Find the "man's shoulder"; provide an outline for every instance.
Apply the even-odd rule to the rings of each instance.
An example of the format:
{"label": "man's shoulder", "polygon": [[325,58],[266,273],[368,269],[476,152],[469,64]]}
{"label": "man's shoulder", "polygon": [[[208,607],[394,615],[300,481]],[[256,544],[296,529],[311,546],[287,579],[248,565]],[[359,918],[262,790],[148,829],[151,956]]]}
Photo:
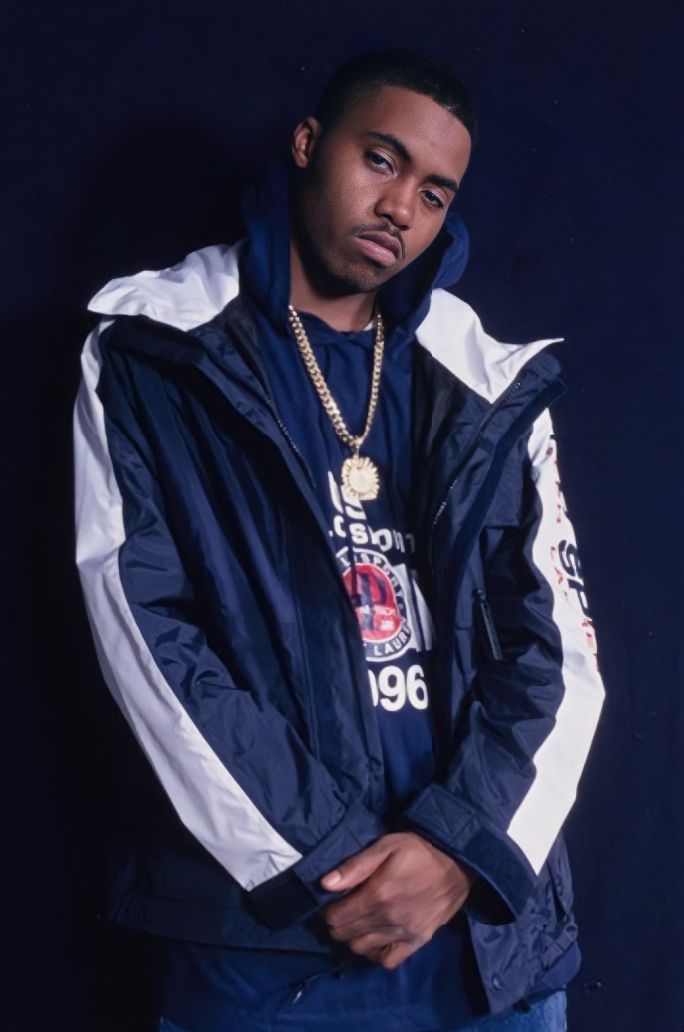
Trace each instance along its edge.
{"label": "man's shoulder", "polygon": [[159,270],[145,270],[133,275],[116,278],[107,283],[89,302],[88,309],[104,317],[124,316],[144,316],[157,322],[183,330],[190,330],[208,322],[221,312],[239,291],[239,277],[238,262],[241,243],[230,245],[211,245],[192,252],[175,265]]}

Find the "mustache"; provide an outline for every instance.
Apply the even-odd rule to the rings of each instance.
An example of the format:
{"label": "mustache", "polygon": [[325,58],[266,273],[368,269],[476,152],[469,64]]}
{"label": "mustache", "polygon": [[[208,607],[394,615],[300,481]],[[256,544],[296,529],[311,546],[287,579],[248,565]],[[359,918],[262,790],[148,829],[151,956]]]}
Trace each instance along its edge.
{"label": "mustache", "polygon": [[390,224],[384,223],[382,224],[361,224],[354,227],[350,230],[350,235],[355,236],[371,233],[381,233],[389,235],[398,241],[402,258],[405,254],[405,246],[403,238],[400,232]]}

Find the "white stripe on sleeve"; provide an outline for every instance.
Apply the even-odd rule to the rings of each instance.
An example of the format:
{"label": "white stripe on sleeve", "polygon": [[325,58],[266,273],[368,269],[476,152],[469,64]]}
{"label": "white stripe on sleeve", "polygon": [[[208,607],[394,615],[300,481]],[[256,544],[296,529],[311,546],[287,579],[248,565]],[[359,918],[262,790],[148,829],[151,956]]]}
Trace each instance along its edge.
{"label": "white stripe on sleeve", "polygon": [[103,407],[96,393],[100,372],[99,334],[107,322],[89,336],[82,355],[83,376],[74,413],[77,561],[89,620],[104,678],[186,828],[247,891],[294,865],[301,857],[266,820],[204,739],[160,671],[132,615],[119,576],[119,551],[125,539],[121,497],[108,448]]}
{"label": "white stripe on sleeve", "polygon": [[596,727],[604,696],[604,689],[597,665],[594,632],[589,614],[573,529],[565,510],[556,457],[556,445],[549,413],[547,409],[535,422],[528,446],[542,507],[541,519],[533,549],[533,562],[554,590],[553,619],[560,632],[563,657],[562,673],[564,692],[553,729],[534,756],[536,779],[509,823],[508,833],[526,855],[534,871],[539,872],[576,796],[576,788]]}

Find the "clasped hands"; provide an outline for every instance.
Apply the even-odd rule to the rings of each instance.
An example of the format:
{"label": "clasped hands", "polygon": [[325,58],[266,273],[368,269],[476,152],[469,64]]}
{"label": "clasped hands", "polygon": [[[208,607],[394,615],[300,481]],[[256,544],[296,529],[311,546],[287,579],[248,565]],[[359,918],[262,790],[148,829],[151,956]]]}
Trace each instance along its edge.
{"label": "clasped hands", "polygon": [[352,952],[365,956],[388,969],[394,969],[431,939],[436,930],[458,912],[464,904],[475,878],[473,874],[419,835],[411,832],[400,832],[383,836],[367,848],[351,857],[321,879],[321,884],[326,890],[350,893],[341,900],[328,905],[322,912],[332,939],[345,943]]}

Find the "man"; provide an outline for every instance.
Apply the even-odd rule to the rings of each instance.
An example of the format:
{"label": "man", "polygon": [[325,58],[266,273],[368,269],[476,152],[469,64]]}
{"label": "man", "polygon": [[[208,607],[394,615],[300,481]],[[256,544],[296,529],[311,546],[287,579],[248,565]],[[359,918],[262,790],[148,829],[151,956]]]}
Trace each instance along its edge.
{"label": "man", "polygon": [[455,283],[467,258],[466,233],[452,205],[467,167],[475,124],[466,94],[447,69],[411,52],[378,52],[355,59],[334,75],[316,112],[294,129],[290,169],[274,168],[245,204],[248,238],[235,248],[208,247],[171,269],[112,282],[90,304],[104,318],[87,343],[75,420],[79,570],[103,673],[165,793],[136,783],[112,881],[109,918],[160,937],[164,955],[160,1027],[182,1030],[564,1028],[562,988],[579,965],[566,854],[559,835],[596,725],[602,694],[576,547],[560,491],[548,405],[563,391],[545,340],[518,347],[490,339],[469,307],[441,288]]}

